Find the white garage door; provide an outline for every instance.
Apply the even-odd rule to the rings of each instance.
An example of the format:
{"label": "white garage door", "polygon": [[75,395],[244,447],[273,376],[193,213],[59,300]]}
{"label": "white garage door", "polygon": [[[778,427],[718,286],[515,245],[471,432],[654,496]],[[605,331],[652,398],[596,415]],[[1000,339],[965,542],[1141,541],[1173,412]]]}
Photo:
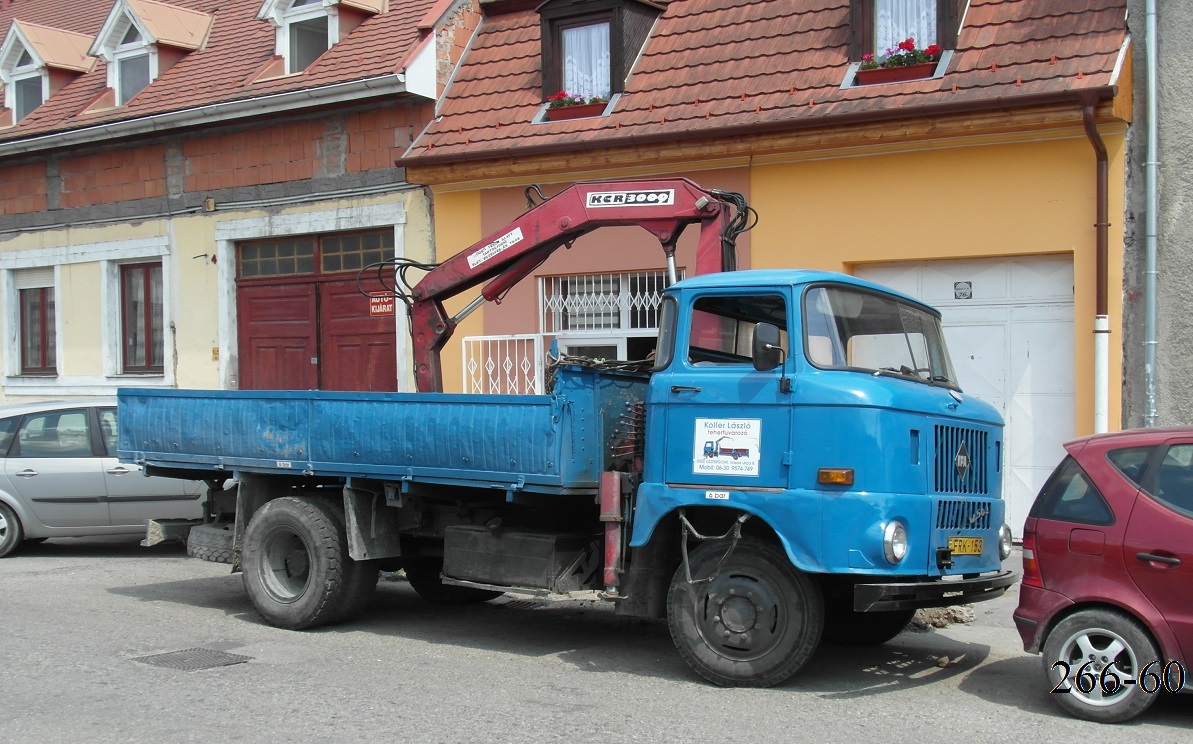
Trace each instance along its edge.
{"label": "white garage door", "polygon": [[1007,503],[1007,520],[1018,539],[1034,497],[1064,453],[1062,443],[1074,436],[1073,270],[1070,257],[1035,257],[1031,258],[957,260],[869,265],[857,268],[857,275],[912,295],[941,310],[947,343],[963,390],[994,405],[1005,418],[1003,496]]}

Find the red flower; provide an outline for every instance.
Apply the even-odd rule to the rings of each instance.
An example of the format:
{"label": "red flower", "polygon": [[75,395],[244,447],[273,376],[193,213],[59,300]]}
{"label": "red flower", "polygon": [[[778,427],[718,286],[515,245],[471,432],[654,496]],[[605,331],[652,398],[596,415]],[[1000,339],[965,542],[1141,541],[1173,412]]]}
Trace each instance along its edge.
{"label": "red flower", "polygon": [[862,61],[868,62],[873,60],[875,56],[871,53],[867,53],[862,55]]}
{"label": "red flower", "polygon": [[915,50],[915,44],[913,38],[909,38],[904,41],[898,44],[898,48],[904,51],[911,52]]}
{"label": "red flower", "polygon": [[937,57],[940,55],[941,51],[940,47],[936,44],[932,44],[924,50],[926,54],[931,57]]}

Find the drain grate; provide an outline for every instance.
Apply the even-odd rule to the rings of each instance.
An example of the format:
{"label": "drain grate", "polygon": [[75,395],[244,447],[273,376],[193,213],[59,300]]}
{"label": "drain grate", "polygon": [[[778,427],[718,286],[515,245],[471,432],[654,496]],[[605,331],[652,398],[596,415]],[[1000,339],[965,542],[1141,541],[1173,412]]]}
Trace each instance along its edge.
{"label": "drain grate", "polygon": [[248,662],[252,657],[199,647],[135,658],[132,660],[155,666],[183,671],[193,671]]}

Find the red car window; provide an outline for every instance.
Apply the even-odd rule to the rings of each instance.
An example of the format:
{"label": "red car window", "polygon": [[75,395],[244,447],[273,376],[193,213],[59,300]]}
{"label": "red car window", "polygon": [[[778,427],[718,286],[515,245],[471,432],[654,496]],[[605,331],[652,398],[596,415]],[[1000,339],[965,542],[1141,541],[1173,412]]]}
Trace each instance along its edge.
{"label": "red car window", "polygon": [[1029,517],[1095,525],[1108,525],[1114,522],[1113,513],[1093,482],[1072,457],[1067,457],[1052,475],[1037,498],[1030,513]]}
{"label": "red car window", "polygon": [[1155,481],[1149,491],[1159,501],[1183,514],[1193,516],[1193,444],[1177,444],[1169,448],[1156,473]]}
{"label": "red car window", "polygon": [[1155,447],[1150,446],[1146,447],[1136,447],[1113,450],[1107,454],[1107,459],[1126,477],[1136,485],[1141,485],[1145,474],[1149,457],[1154,453]]}

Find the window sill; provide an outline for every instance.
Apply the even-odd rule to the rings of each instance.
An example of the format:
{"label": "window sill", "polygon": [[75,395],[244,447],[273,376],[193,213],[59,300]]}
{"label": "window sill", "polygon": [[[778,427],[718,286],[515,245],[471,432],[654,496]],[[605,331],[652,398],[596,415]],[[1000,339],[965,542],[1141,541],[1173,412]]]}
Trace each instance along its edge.
{"label": "window sill", "polygon": [[532,123],[545,123],[575,120],[587,118],[595,118],[607,116],[613,109],[621,94],[617,93],[611,96],[609,102],[593,104],[584,104],[573,106],[551,108],[545,102]]}
{"label": "window sill", "polygon": [[[840,88],[847,89],[868,88],[880,85],[885,85],[936,79],[943,77],[949,65],[953,54],[953,50],[947,50],[941,53],[941,58],[935,63],[926,63],[922,65],[914,65],[907,68],[881,68],[876,70],[864,71],[859,70],[860,63],[852,63],[847,70]],[[884,79],[871,82],[863,82],[861,78],[868,73],[886,73],[899,79]],[[898,77],[902,73],[907,73],[912,77]]]}

